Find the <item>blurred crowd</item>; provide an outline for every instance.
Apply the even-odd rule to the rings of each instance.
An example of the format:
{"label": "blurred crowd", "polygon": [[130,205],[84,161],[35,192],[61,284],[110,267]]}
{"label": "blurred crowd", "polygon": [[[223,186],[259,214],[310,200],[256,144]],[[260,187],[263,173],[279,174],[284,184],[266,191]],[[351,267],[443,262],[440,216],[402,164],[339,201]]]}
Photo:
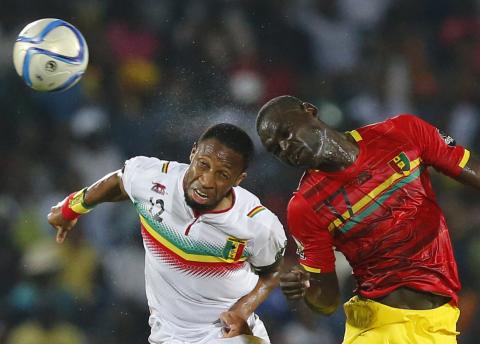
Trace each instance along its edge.
{"label": "blurred crowd", "polygon": [[[103,0],[61,1],[1,0],[0,21],[0,343],[23,344],[146,343],[148,310],[144,293],[143,252],[137,217],[129,203],[102,205],[80,220],[78,227],[63,246],[55,245],[53,231],[45,220],[50,207],[70,193],[123,166],[124,160],[138,154],[185,162],[194,141],[207,126],[220,122],[231,122],[244,128],[256,140],[256,157],[244,186],[256,193],[284,221],[286,204],[300,177],[300,172],[280,164],[264,152],[255,133],[255,116],[260,106],[274,95],[292,94],[318,105],[320,119],[343,131],[407,112],[416,114],[443,129],[474,152],[480,152],[479,122],[480,118],[480,0],[425,0]],[[27,23],[45,17],[63,18],[78,27],[88,42],[91,60],[86,74],[77,86],[63,93],[39,93],[28,89],[14,71],[10,56],[16,36]],[[446,214],[463,285],[460,299],[459,344],[477,344],[480,332],[480,193],[435,174],[436,193]],[[340,344],[345,320],[341,309],[329,318],[318,316],[289,304],[277,289],[259,311],[275,344]],[[337,263],[345,300],[351,295],[354,287],[347,264],[339,255]],[[290,243],[286,259],[287,264],[295,263],[294,248]]]}

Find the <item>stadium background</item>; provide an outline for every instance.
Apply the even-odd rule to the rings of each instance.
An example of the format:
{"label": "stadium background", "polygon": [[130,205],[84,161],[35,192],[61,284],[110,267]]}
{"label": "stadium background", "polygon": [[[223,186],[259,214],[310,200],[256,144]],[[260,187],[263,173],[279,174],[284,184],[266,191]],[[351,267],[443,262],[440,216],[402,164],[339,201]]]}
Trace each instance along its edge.
{"label": "stadium background", "polygon": [[[218,1],[144,0],[120,1],[0,0],[0,343],[16,344],[145,343],[148,334],[147,309],[143,286],[143,254],[136,216],[129,204],[103,205],[84,218],[64,246],[56,246],[45,217],[50,207],[70,191],[91,183],[109,171],[122,167],[123,160],[136,154],[185,161],[194,140],[208,125],[226,120],[246,129],[257,141],[257,154],[245,184],[284,220],[285,205],[300,176],[298,171],[279,164],[262,150],[255,135],[254,122],[257,109],[267,99],[282,94],[294,94],[319,106],[321,119],[340,129],[351,128],[403,112],[414,113],[442,128],[473,151],[479,152],[479,119],[480,34],[479,1],[429,0]],[[63,94],[41,94],[28,89],[15,74],[11,59],[12,44],[23,25],[43,17],[62,18],[77,26],[85,36],[90,48],[90,65],[81,83]],[[463,285],[461,295],[460,344],[478,343],[480,335],[480,194],[435,174],[436,190],[448,220]],[[274,344],[340,343],[344,321],[341,309],[329,318],[291,311],[278,289],[260,310]],[[352,285],[348,268],[340,260],[339,267],[344,298],[351,295]],[[287,252],[287,262],[295,259],[292,245]]]}

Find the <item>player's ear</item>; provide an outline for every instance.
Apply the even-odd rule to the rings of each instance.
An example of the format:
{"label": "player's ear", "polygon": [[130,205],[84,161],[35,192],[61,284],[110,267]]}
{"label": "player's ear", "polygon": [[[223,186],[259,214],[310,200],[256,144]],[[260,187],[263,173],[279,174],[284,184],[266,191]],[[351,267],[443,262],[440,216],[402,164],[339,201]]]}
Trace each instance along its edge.
{"label": "player's ear", "polygon": [[313,117],[316,117],[317,115],[318,110],[317,107],[310,103],[306,102],[305,102],[303,103],[302,104],[302,108],[307,112]]}
{"label": "player's ear", "polygon": [[242,172],[237,179],[234,184],[234,186],[238,186],[247,176],[247,172]]}
{"label": "player's ear", "polygon": [[190,158],[190,162],[192,162],[194,156],[197,150],[197,142],[194,142],[190,155],[189,160]]}

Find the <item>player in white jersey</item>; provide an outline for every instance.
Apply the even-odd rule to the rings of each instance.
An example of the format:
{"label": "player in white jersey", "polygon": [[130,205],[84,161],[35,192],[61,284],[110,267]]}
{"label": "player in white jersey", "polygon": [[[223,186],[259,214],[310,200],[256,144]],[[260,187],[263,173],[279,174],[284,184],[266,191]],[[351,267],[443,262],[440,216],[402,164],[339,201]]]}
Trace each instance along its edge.
{"label": "player in white jersey", "polygon": [[146,157],[137,157],[127,160],[123,169],[111,173],[89,187],[73,193],[54,207],[48,217],[49,221],[57,230],[57,240],[60,244],[76,223],[79,216],[89,211],[98,203],[131,199],[139,215],[145,252],[146,291],[150,313],[149,323],[151,327],[150,343],[209,343],[243,334],[251,334],[269,342],[265,327],[254,311],[278,284],[278,269],[286,242],[283,228],[277,217],[262,205],[257,197],[248,191],[238,186],[245,177],[249,160],[253,153],[253,142],[243,130],[230,124],[218,124],[204,132],[192,149],[189,165]]}

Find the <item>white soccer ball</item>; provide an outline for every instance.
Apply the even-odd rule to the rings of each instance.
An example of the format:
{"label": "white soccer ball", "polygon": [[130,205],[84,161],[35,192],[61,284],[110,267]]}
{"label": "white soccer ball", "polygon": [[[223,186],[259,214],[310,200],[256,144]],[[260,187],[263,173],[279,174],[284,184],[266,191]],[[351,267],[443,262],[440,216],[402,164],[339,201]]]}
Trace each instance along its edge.
{"label": "white soccer ball", "polygon": [[69,23],[59,19],[48,18],[35,21],[27,25],[20,33],[14,46],[13,55],[13,60],[16,71],[28,86],[38,91],[61,91],[70,88],[80,80],[88,65],[88,48],[85,40],[79,30]]}

